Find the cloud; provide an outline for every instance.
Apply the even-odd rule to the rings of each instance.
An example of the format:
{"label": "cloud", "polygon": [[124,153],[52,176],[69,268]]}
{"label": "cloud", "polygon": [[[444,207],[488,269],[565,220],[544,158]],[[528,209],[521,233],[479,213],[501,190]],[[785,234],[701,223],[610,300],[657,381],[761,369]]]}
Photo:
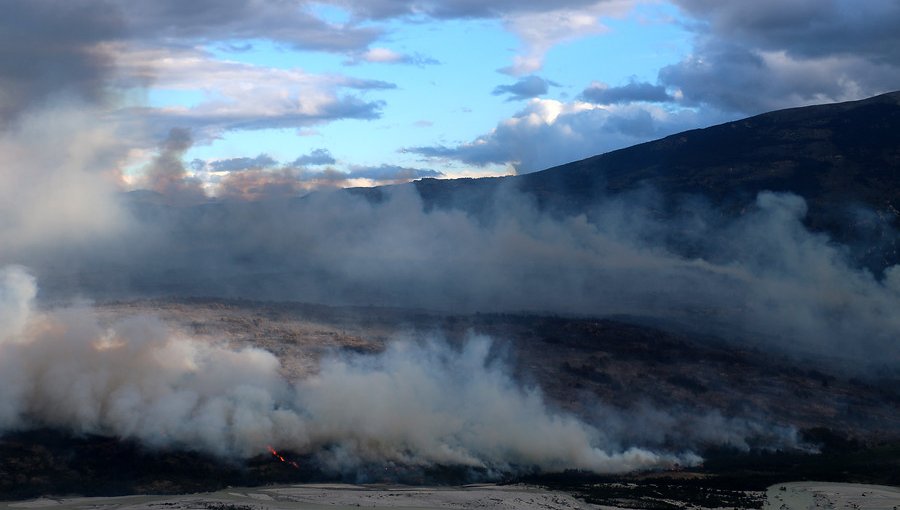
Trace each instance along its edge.
{"label": "cloud", "polygon": [[[303,166],[287,166],[277,167],[273,164],[266,167],[257,166],[235,167],[223,175],[218,175],[209,181],[206,187],[214,197],[244,200],[261,200],[294,197],[305,194],[313,190],[349,187],[366,187],[407,182],[425,177],[441,177],[443,173],[432,170],[385,165],[369,167],[363,166],[352,166],[347,172],[329,168],[318,170],[311,170]],[[251,158],[237,158],[238,160]]]}
{"label": "cloud", "polygon": [[498,70],[515,77],[533,73],[542,69],[544,56],[554,46],[588,36],[600,34],[608,30],[600,21],[603,17],[621,15],[631,9],[632,1],[611,1],[609,2],[598,2],[578,8],[567,8],[561,5],[552,10],[524,12],[504,16],[504,25],[522,41],[522,47],[513,60],[513,64]]}
{"label": "cloud", "polygon": [[706,0],[675,0],[688,14],[705,21],[704,32],[765,52],[785,51],[791,58],[800,60],[853,55],[875,62],[900,63],[900,36],[894,28],[900,21],[900,5],[889,0],[877,0],[863,4],[849,0],[833,0],[826,2],[807,0],[794,1],[787,5],[772,1],[745,3],[725,3]]}
{"label": "cloud", "polygon": [[610,87],[604,83],[594,82],[579,95],[582,100],[596,104],[605,105],[638,102],[671,102],[675,99],[668,94],[664,86],[631,80],[627,85],[616,87]]}
{"label": "cloud", "polygon": [[4,48],[0,57],[0,127],[16,119],[22,112],[60,98],[79,100],[95,104],[106,99],[108,80],[115,59],[103,49],[103,43],[123,36],[123,22],[116,7],[108,2],[83,0],[34,2],[27,0],[12,0],[4,3],[4,14],[0,19],[0,48]]}
{"label": "cloud", "polygon": [[522,41],[522,47],[511,65],[499,71],[515,76],[528,75],[541,69],[546,52],[556,45],[606,31],[600,20],[605,17],[622,16],[632,9],[635,2],[631,0],[569,0],[554,2],[500,0],[491,2],[431,0],[379,0],[364,2],[354,2],[343,0],[336,3],[352,11],[358,19],[376,19],[429,17],[435,19],[499,19],[509,31],[515,34]]}
{"label": "cloud", "polygon": [[510,94],[509,100],[523,100],[532,98],[543,95],[547,93],[550,85],[558,85],[552,82],[534,75],[525,77],[510,85],[501,85],[496,87],[491,94],[496,95]]}
{"label": "cloud", "polygon": [[157,201],[173,204],[195,204],[217,198],[252,201],[296,197],[318,189],[330,189],[346,187],[366,187],[403,183],[426,177],[442,177],[443,173],[434,170],[382,164],[378,166],[351,166],[347,172],[331,168],[309,168],[332,164],[334,160],[326,149],[317,149],[287,164],[280,163],[267,154],[261,154],[255,157],[244,157],[207,161],[196,159],[190,163],[191,172],[185,167],[182,158],[193,143],[190,131],[174,127],[161,144],[154,158],[133,186],[139,189],[151,190],[158,194]]}
{"label": "cloud", "polygon": [[154,108],[126,108],[116,112],[119,117],[149,124],[156,136],[160,136],[171,127],[190,128],[199,141],[207,141],[228,130],[245,130],[310,126],[339,119],[372,119],[380,117],[381,101],[368,101],[343,91],[352,90],[362,92],[395,88],[393,84],[381,81],[357,79],[340,75],[313,75],[298,69],[282,69],[214,59],[207,52],[191,49],[121,49],[119,57],[119,66],[123,75],[131,78],[145,76],[159,88],[182,91],[204,91],[204,98],[196,104],[188,106],[173,105]]}
{"label": "cloud", "polygon": [[867,95],[885,91],[900,78],[900,67],[875,64],[852,56],[837,56],[797,60],[782,52],[765,53],[725,43],[711,41],[699,49],[700,53],[659,71],[660,81],[671,88],[677,88],[683,104],[702,107],[706,106],[733,112],[752,114],[794,106],[858,99]]}
{"label": "cloud", "polygon": [[472,165],[505,164],[513,165],[518,173],[527,173],[627,146],[694,127],[701,123],[713,123],[715,117],[703,118],[691,110],[668,111],[654,105],[614,105],[603,107],[578,101],[568,103],[544,99],[531,99],[525,108],[512,117],[499,123],[492,131],[470,142],[456,146],[440,146],[408,147],[406,151],[429,157],[456,160]]}
{"label": "cloud", "polygon": [[355,2],[348,0],[339,0],[334,2],[345,7],[355,13],[357,17],[377,19],[422,15],[441,19],[496,18],[511,14],[534,13],[553,11],[560,8],[579,9],[592,7],[602,2],[595,0],[562,0],[551,4],[537,0],[518,1],[510,0],[497,0],[489,2],[482,2],[471,0],[456,1],[440,0],[373,0],[366,2]]}
{"label": "cloud", "polygon": [[384,165],[370,167],[362,166],[351,167],[347,175],[351,178],[356,178],[369,179],[381,182],[403,182],[426,177],[439,177],[443,175],[441,172],[429,169],[413,168],[382,164]]}
{"label": "cloud", "polygon": [[314,190],[342,188],[347,187],[368,187],[391,184],[398,184],[425,177],[439,177],[444,174],[433,170],[382,165],[375,167],[353,166],[346,172],[329,168],[322,170],[311,170],[287,167],[272,169],[255,168],[230,172],[211,183],[210,190],[215,197],[245,200],[260,200],[300,196]]}
{"label": "cloud", "polygon": [[321,148],[312,150],[309,154],[303,155],[299,157],[291,163],[291,166],[297,166],[301,167],[305,166],[324,165],[335,164],[336,161],[328,150],[323,148]]}
{"label": "cloud", "polygon": [[211,192],[218,198],[245,200],[278,199],[301,196],[314,189],[330,187],[340,187],[347,184],[347,177],[340,172],[330,169],[318,172],[314,172],[301,169],[286,168],[264,169],[256,168],[230,172],[213,182]]}
{"label": "cloud", "polygon": [[174,0],[163,0],[147,3],[118,0],[117,3],[127,21],[131,38],[138,41],[168,42],[174,46],[189,47],[209,41],[263,39],[277,42],[297,49],[342,52],[354,51],[365,48],[381,36],[383,31],[373,26],[362,26],[354,23],[340,24],[330,23],[315,16],[308,3],[303,1],[270,2],[263,0],[229,0],[225,3],[209,0],[200,0],[188,4]]}
{"label": "cloud", "polygon": [[417,54],[407,54],[399,53],[387,48],[379,47],[374,47],[360,53],[355,54],[352,58],[344,62],[345,65],[356,65],[364,62],[371,63],[398,64],[403,64],[419,66],[432,65],[438,65],[440,62],[434,59]]}
{"label": "cloud", "polygon": [[742,5],[701,0],[678,0],[678,4],[699,23],[689,24],[696,34],[693,52],[683,60],[660,70],[659,82],[671,89],[678,89],[687,104],[713,107],[739,113],[754,114],[768,110],[816,103],[857,99],[893,90],[900,79],[900,41],[893,27],[900,23],[900,7],[895,2],[875,1],[862,6],[854,2],[838,0],[823,3],[804,0],[785,5],[769,2]]}
{"label": "cloud", "polygon": [[233,158],[221,160],[216,160],[209,163],[210,170],[218,172],[224,172],[257,168],[266,168],[274,166],[278,163],[267,154],[261,154],[253,158],[245,157]]}

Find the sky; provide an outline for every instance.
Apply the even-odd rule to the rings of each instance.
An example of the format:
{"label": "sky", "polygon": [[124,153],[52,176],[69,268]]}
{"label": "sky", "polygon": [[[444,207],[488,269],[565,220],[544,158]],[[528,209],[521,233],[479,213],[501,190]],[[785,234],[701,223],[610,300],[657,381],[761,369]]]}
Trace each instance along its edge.
{"label": "sky", "polygon": [[155,187],[146,177],[153,161],[174,137],[181,139],[175,159],[207,194],[245,193],[261,182],[277,182],[296,193],[322,186],[367,186],[427,177],[445,178],[527,173],[697,127],[703,127],[779,108],[861,98],[900,88],[900,4],[895,0],[766,0],[753,2],[705,0],[561,0],[556,2],[496,0],[278,0],[177,1],[73,0],[4,0],[0,34],[0,122],[6,130],[23,123],[36,111],[65,107],[86,112],[93,122],[113,131],[119,151],[108,164],[108,171],[124,189]]}

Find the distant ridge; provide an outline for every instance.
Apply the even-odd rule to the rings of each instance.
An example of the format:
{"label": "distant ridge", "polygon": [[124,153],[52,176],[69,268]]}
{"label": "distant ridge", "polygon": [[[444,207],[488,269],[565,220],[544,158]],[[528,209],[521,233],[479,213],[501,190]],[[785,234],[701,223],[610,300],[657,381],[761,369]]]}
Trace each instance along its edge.
{"label": "distant ridge", "polygon": [[[451,206],[479,210],[502,182],[535,197],[539,205],[576,211],[589,206],[599,197],[650,185],[665,196],[700,195],[727,211],[737,214],[763,190],[791,192],[805,198],[809,206],[807,224],[815,230],[826,231],[840,241],[876,243],[880,254],[868,265],[882,267],[900,261],[897,255],[898,240],[892,226],[900,225],[900,90],[858,101],[800,107],[771,112],[702,129],[697,129],[529,174],[502,178],[449,180],[425,179],[414,184],[428,206]],[[864,220],[848,220],[848,213],[862,205],[876,214]]]}
{"label": "distant ridge", "polygon": [[863,100],[780,110],[707,128],[692,130],[521,177],[525,186],[556,180],[571,182],[570,191],[596,188],[585,183],[602,179],[608,191],[622,191],[645,181],[668,193],[700,193],[720,203],[736,193],[755,196],[761,190],[792,191],[819,205],[834,199],[841,201],[856,200],[878,209],[900,200],[900,91]]}

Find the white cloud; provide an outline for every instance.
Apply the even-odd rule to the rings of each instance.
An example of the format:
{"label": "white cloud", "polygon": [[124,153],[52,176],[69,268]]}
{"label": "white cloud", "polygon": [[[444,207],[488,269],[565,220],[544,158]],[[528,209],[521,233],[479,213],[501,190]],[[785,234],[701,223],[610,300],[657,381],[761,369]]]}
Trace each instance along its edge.
{"label": "white cloud", "polygon": [[403,61],[407,56],[396,52],[387,48],[378,47],[376,48],[372,48],[362,54],[363,59],[369,62],[394,63]]}
{"label": "white cloud", "polygon": [[199,103],[189,106],[175,105],[152,108],[129,109],[122,112],[125,116],[136,115],[157,125],[156,136],[172,127],[187,127],[195,129],[195,136],[202,141],[229,129],[257,129],[275,127],[302,127],[343,118],[377,118],[381,102],[366,100],[344,91],[361,91],[394,88],[393,84],[372,80],[363,80],[335,74],[312,74],[296,68],[288,69],[275,68],[217,59],[198,49],[129,48],[123,47],[118,50],[123,83],[138,83],[151,80],[155,88],[180,91],[203,91],[203,98]]}
{"label": "white cloud", "polygon": [[459,161],[472,165],[511,164],[520,173],[532,172],[667,135],[683,130],[725,119],[718,112],[702,115],[692,110],[671,110],[652,104],[597,105],[579,101],[565,102],[549,99],[531,99],[525,108],[513,116],[500,122],[494,129],[470,142],[456,146],[410,147],[406,151],[434,158]]}
{"label": "white cloud", "polygon": [[439,61],[419,54],[405,54],[383,47],[374,47],[362,52],[354,54],[351,58],[344,62],[345,65],[356,65],[364,62],[369,63],[394,64],[401,64],[421,66],[439,64]]}
{"label": "white cloud", "polygon": [[516,76],[526,75],[541,70],[546,53],[555,46],[589,36],[604,33],[610,29],[601,23],[602,18],[623,16],[629,12],[635,4],[633,0],[598,1],[592,5],[575,8],[560,8],[548,11],[524,12],[503,16],[505,26],[522,40],[522,49],[513,59],[513,65],[500,69],[504,73]]}

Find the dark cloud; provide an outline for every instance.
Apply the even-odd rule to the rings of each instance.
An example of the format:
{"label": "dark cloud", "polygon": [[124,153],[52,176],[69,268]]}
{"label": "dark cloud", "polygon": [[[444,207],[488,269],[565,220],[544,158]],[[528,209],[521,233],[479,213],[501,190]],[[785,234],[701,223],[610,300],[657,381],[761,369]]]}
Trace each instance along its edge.
{"label": "dark cloud", "polygon": [[297,166],[301,167],[306,166],[324,165],[335,164],[336,161],[328,150],[323,148],[313,150],[308,154],[300,156],[292,162],[292,166]]}
{"label": "dark cloud", "polygon": [[278,163],[267,154],[261,154],[253,158],[245,157],[235,158],[213,161],[209,164],[210,169],[214,171],[236,171],[257,168],[266,168],[274,166]]}
{"label": "dark cloud", "polygon": [[631,81],[627,85],[616,87],[610,87],[600,84],[593,84],[581,93],[581,99],[592,103],[604,105],[637,102],[669,102],[675,99],[667,93],[665,86],[641,82]]}
{"label": "dark cloud", "polygon": [[379,19],[404,16],[425,15],[437,18],[493,18],[511,14],[543,12],[565,8],[575,8],[591,6],[597,4],[599,0],[564,0],[556,2],[549,2],[537,0],[520,1],[512,0],[496,0],[488,2],[476,0],[374,0],[363,2],[356,2],[348,0],[340,0],[338,3],[353,11],[358,17]]}
{"label": "dark cloud", "polygon": [[3,14],[0,18],[0,124],[8,122],[24,111],[60,98],[96,102],[104,99],[113,63],[111,54],[101,47],[101,43],[115,40],[123,36],[123,23],[116,6],[108,2],[95,0],[9,0],[2,3]]}
{"label": "dark cloud", "polygon": [[491,94],[496,95],[501,95],[510,94],[509,100],[524,100],[543,95],[547,93],[551,85],[557,86],[554,82],[533,75],[525,77],[510,85],[501,85],[496,87]]}
{"label": "dark cloud", "polygon": [[691,106],[709,107],[745,114],[754,114],[782,108],[833,101],[858,99],[865,95],[886,91],[900,83],[900,66],[881,66],[856,57],[841,58],[837,57],[824,60],[793,60],[781,54],[762,54],[746,47],[708,38],[697,47],[695,54],[678,63],[661,69],[659,73],[660,82],[681,91],[681,103]]}
{"label": "dark cloud", "polygon": [[346,25],[334,25],[318,18],[309,11],[307,3],[301,1],[229,0],[224,1],[208,0],[185,2],[174,0],[163,0],[151,2],[133,2],[125,0],[118,0],[118,4],[127,18],[132,38],[188,45],[201,41],[214,41],[244,39],[267,39],[299,49],[345,52],[363,49],[378,38],[383,32],[370,26]]}
{"label": "dark cloud", "polygon": [[[184,81],[187,71],[194,73],[197,84],[210,77],[221,80],[211,84],[213,89],[234,78],[215,78],[228,73],[243,73],[256,84],[261,68],[217,61],[197,48],[198,43],[251,39],[266,39],[298,48],[355,53],[367,47],[381,33],[375,28],[328,24],[312,15],[306,2],[266,2],[255,0],[229,0],[225,2],[129,2],[118,0],[27,1],[13,0],[4,4],[4,15],[0,21],[0,123],[14,118],[21,112],[62,98],[96,102],[112,96],[113,89],[141,87],[160,79],[162,73],[169,83],[179,74]],[[192,110],[174,121],[166,110],[130,109],[117,113],[118,120],[133,114],[132,131],[141,131],[140,122],[160,120],[162,125],[150,126],[148,138],[158,137],[173,126],[193,128],[196,135],[224,130],[300,126],[342,118],[376,118],[381,105],[352,97],[338,97],[322,108],[301,107],[278,117],[231,108],[230,113]],[[300,94],[309,97],[336,94],[335,89],[382,90],[396,87],[384,81],[335,76],[304,76],[299,72],[292,76],[282,76],[282,86],[289,88],[293,79],[299,86],[320,87],[320,94]],[[182,60],[166,58],[165,51],[185,53]],[[248,101],[262,103],[274,98],[254,95]],[[272,111],[271,104],[262,110]],[[144,56],[160,57],[148,60]]]}
{"label": "dark cloud", "polygon": [[676,0],[698,23],[688,24],[697,33],[693,53],[681,62],[663,68],[659,74],[660,83],[672,89],[680,89],[687,105],[701,105],[742,113],[758,113],[773,109],[816,103],[857,99],[896,89],[900,78],[900,32],[895,29],[900,23],[900,3],[880,0],[862,3],[845,0],[781,2],[718,2],[707,0]]}
{"label": "dark cloud", "polygon": [[746,46],[768,51],[786,51],[788,55],[798,58],[814,58],[845,55],[854,55],[869,60],[897,65],[900,61],[900,31],[896,30],[900,23],[900,4],[892,0],[875,0],[864,2],[849,0],[799,0],[786,3],[773,1],[747,2],[718,2],[714,0],[675,0],[686,12],[706,22],[706,30],[720,38],[738,42]]}

